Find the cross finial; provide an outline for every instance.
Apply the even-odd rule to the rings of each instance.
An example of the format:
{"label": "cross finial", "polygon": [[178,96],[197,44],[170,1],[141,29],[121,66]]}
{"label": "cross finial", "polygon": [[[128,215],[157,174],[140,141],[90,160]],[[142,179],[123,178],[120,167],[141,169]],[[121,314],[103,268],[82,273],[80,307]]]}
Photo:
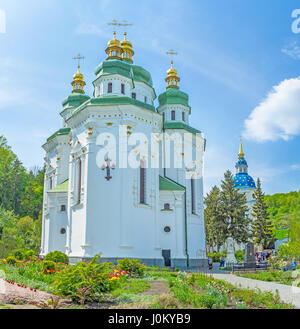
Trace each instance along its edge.
{"label": "cross finial", "polygon": [[83,55],[82,57],[80,53],[75,57],[72,59],[77,60],[78,60],[78,70],[80,67],[80,60],[84,60],[85,58]]}
{"label": "cross finial", "polygon": [[172,49],[171,49],[165,53],[168,55],[170,55],[171,59],[171,63],[173,64],[173,57],[174,55],[178,55],[179,54]]}
{"label": "cross finial", "polygon": [[124,22],[120,22],[116,20],[112,20],[112,21],[107,24],[109,25],[116,26],[121,27],[121,26],[125,28],[125,30],[127,26],[131,26],[134,24],[129,23],[125,20],[122,21]]}

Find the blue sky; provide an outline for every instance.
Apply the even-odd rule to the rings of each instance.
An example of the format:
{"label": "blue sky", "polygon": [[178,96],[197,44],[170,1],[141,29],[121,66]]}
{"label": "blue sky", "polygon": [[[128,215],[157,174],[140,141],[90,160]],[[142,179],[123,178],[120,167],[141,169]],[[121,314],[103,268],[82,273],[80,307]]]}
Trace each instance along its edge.
{"label": "blue sky", "polygon": [[[293,33],[291,27],[294,19],[291,15],[293,10],[300,7],[299,1],[223,0],[150,0],[90,0],[85,2],[77,0],[46,0],[40,1],[0,0],[0,10],[4,10],[6,15],[6,33],[0,35],[0,134],[4,135],[15,152],[27,168],[43,164],[44,153],[41,146],[50,135],[61,127],[61,102],[71,91],[70,83],[76,68],[72,58],[80,51],[86,58],[81,68],[87,83],[87,93],[91,95],[95,67],[105,59],[105,47],[112,34],[112,28],[106,24],[112,19],[125,20],[135,24],[128,28],[128,38],[133,44],[135,52],[134,62],[150,70],[157,95],[165,90],[164,78],[169,67],[169,59],[164,53],[171,47],[180,53],[175,59],[175,66],[181,79],[180,88],[189,94],[192,111],[190,124],[203,131],[207,140],[207,150],[205,156],[205,193],[214,184],[218,184],[227,168],[234,171],[240,135],[244,135],[244,150],[249,167],[249,172],[254,178],[261,177],[264,191],[269,194],[299,190],[300,174],[300,34]],[[120,29],[118,36],[123,37]]]}

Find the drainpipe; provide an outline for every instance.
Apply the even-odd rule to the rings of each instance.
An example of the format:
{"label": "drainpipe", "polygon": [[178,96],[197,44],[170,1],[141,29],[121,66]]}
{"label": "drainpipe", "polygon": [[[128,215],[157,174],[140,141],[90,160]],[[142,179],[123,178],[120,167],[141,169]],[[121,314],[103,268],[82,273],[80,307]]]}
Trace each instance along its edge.
{"label": "drainpipe", "polygon": [[166,163],[165,158],[165,131],[164,124],[163,122],[163,126],[164,140],[163,138],[164,146],[164,177],[165,177],[176,184],[184,188],[184,210],[185,228],[185,249],[187,265],[187,269],[189,266],[189,260],[188,245],[187,222],[187,211],[186,206],[187,202],[186,191],[186,187],[177,182],[172,179],[168,177],[167,178],[165,164]]}

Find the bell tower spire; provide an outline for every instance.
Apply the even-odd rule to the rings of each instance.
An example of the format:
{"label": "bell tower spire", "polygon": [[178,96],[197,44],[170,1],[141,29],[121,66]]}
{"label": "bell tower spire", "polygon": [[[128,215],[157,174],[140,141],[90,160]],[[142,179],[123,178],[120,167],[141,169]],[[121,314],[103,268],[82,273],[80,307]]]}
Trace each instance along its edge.
{"label": "bell tower spire", "polygon": [[72,93],[80,93],[84,94],[84,87],[86,84],[84,80],[84,76],[83,75],[80,71],[80,60],[83,60],[85,57],[78,54],[77,56],[72,59],[77,60],[78,60],[77,72],[74,74],[72,83],[70,84],[73,86],[73,90]]}
{"label": "bell tower spire", "polygon": [[173,64],[173,55],[175,55],[179,54],[172,49],[171,50],[166,52],[167,55],[171,55],[171,67],[167,72],[167,76],[165,80],[167,83],[167,89],[170,88],[174,88],[179,89],[178,83],[180,80],[180,79],[177,75],[178,71],[174,69]]}
{"label": "bell tower spire", "polygon": [[243,159],[244,157],[244,155],[242,143],[242,139],[240,139],[240,143],[239,154],[238,155],[239,159]]}

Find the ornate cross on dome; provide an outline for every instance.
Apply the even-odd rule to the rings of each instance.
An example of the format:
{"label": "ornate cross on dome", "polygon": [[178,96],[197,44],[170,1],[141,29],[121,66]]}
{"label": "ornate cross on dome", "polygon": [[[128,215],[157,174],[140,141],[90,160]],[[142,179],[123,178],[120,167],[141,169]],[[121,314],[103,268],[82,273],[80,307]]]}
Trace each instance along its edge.
{"label": "ornate cross on dome", "polygon": [[121,26],[125,28],[125,30],[127,26],[131,26],[134,24],[129,23],[125,20],[123,20],[123,23],[119,22],[116,20],[112,20],[111,22],[107,23],[109,25],[116,26],[120,27]]}
{"label": "ornate cross on dome", "polygon": [[83,55],[82,57],[80,53],[75,57],[72,59],[77,60],[78,60],[78,70],[80,67],[80,60],[84,60],[85,58]]}
{"label": "ornate cross on dome", "polygon": [[179,54],[172,49],[171,49],[165,53],[168,55],[170,55],[171,59],[172,64],[173,62],[173,57],[174,55],[178,55]]}
{"label": "ornate cross on dome", "polygon": [[103,170],[107,169],[106,170],[106,174],[105,178],[108,182],[112,177],[110,174],[110,170],[112,169],[115,169],[115,165],[111,163],[111,159],[110,158],[106,158],[105,162],[107,163],[105,164],[103,164],[101,168]]}

